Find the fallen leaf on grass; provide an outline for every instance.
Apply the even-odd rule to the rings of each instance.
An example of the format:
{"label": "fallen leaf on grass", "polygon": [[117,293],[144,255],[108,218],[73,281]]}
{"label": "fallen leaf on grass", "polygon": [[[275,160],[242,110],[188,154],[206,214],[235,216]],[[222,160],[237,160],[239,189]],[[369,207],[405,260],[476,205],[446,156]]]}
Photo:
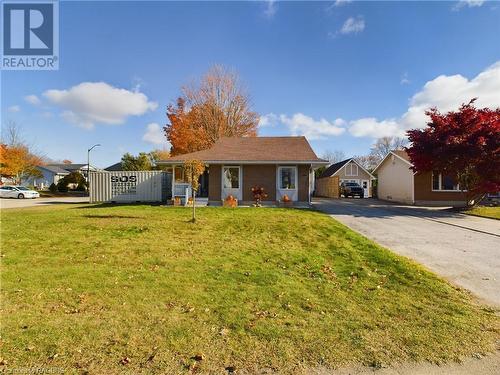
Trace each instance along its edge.
{"label": "fallen leaf on grass", "polygon": [[126,357],[125,357],[121,359],[120,362],[121,365],[126,365],[130,363],[130,358]]}
{"label": "fallen leaf on grass", "polygon": [[198,353],[192,357],[190,357],[196,361],[201,361],[205,359],[205,357],[203,353]]}

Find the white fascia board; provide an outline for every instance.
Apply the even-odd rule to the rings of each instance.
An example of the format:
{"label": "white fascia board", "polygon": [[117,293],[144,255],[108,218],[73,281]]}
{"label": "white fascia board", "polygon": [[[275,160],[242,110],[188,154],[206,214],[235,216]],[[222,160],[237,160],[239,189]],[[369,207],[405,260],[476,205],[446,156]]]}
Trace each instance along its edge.
{"label": "white fascia board", "polygon": [[[333,172],[332,176],[336,175],[342,170],[351,162],[353,162],[360,168],[368,174],[371,178],[372,179],[376,179],[376,177],[371,173],[367,170],[361,165],[353,158],[352,158],[347,162],[339,169],[334,173]],[[359,177],[357,176],[351,176],[354,177]],[[348,176],[346,175],[346,177],[350,177]]]}
{"label": "white fascia board", "polygon": [[[203,163],[208,164],[225,164],[229,165],[229,164],[233,165],[242,164],[250,164],[254,165],[263,164],[281,164],[285,165],[289,164],[292,165],[297,164],[301,164],[307,165],[311,164],[318,167],[329,164],[326,160],[325,162],[316,160],[306,161],[302,160],[298,161],[290,160],[265,161],[237,160],[202,160]],[[167,165],[182,164],[186,161],[171,161],[166,160],[162,161],[158,161],[157,164],[160,165]]]}

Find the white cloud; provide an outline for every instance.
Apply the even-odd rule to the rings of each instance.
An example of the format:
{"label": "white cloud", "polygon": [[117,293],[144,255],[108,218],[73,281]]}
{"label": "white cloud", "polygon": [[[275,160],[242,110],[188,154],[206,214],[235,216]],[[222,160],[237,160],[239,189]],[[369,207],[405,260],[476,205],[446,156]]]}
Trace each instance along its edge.
{"label": "white cloud", "polygon": [[24,99],[29,103],[33,105],[39,105],[41,104],[41,100],[35,95],[29,95],[24,97]]}
{"label": "white cloud", "polygon": [[483,5],[485,1],[483,0],[459,0],[452,8],[452,10],[457,11],[465,7],[470,7],[468,8],[475,7],[479,7]]}
{"label": "white cloud", "polygon": [[349,3],[353,1],[351,0],[336,0],[334,4],[332,5],[339,7],[337,6],[341,6]]}
{"label": "white cloud", "polygon": [[155,110],[158,105],[156,102],[149,101],[146,95],[137,91],[131,91],[114,87],[104,82],[84,82],[65,90],[59,90],[53,89],[45,91],[43,94],[50,102],[60,107],[63,111],[61,115],[65,120],[87,129],[92,129],[97,123],[110,124],[123,124],[129,116],[139,116],[149,111]]}
{"label": "white cloud", "polygon": [[273,18],[277,11],[277,7],[275,3],[275,0],[267,0],[266,3],[266,7],[264,11],[264,16],[268,18]]}
{"label": "white cloud", "polygon": [[365,22],[363,17],[361,16],[357,16],[356,18],[352,17],[348,18],[344,23],[342,27],[339,32],[345,35],[354,33],[358,33],[362,32],[365,28]]}
{"label": "white cloud", "polygon": [[275,114],[274,113],[270,113],[265,115],[260,116],[259,122],[258,125],[260,127],[270,127],[275,126],[278,121],[279,121],[279,117]]}
{"label": "white cloud", "polygon": [[13,113],[18,112],[20,112],[21,109],[19,105],[14,105],[7,108],[8,111]]}
{"label": "white cloud", "polygon": [[410,79],[409,81],[408,73],[406,72],[401,76],[400,83],[402,85],[406,85],[411,83]]}
{"label": "white cloud", "polygon": [[[323,118],[316,120],[309,116],[300,113],[296,113],[290,117],[284,114],[274,117],[281,123],[287,127],[292,135],[296,136],[301,135],[305,136],[309,139],[323,139],[330,136],[337,136],[341,134],[345,131],[344,124],[345,126],[345,121],[339,118],[332,122]],[[275,116],[273,113],[269,115]]]}
{"label": "white cloud", "polygon": [[387,120],[379,121],[375,118],[363,118],[350,122],[349,132],[356,137],[370,137],[377,138],[389,136],[404,136],[404,131],[401,129],[396,121],[391,119]]}
{"label": "white cloud", "polygon": [[339,7],[347,4],[352,2],[352,0],[336,0],[336,1],[326,7],[326,12],[328,13],[332,13],[336,7]]}
{"label": "white cloud", "polygon": [[166,144],[168,143],[162,128],[158,123],[151,123],[147,125],[145,134],[143,136],[143,141],[150,143],[155,145]]}
{"label": "white cloud", "polygon": [[138,76],[134,76],[132,79],[132,91],[135,92],[140,92],[141,89],[145,82],[142,78]]}
{"label": "white cloud", "polygon": [[478,98],[474,105],[480,108],[484,107],[495,108],[500,107],[500,60],[493,65],[489,67],[470,80],[458,74],[449,76],[441,75],[426,83],[422,89],[411,98],[407,111],[399,119],[387,119],[379,121],[373,118],[364,118],[350,122],[349,132],[356,137],[367,136],[377,138],[385,136],[400,136],[409,129],[425,127],[428,119],[424,112],[431,108],[435,107],[442,112],[457,110],[462,103],[467,103],[473,98]]}

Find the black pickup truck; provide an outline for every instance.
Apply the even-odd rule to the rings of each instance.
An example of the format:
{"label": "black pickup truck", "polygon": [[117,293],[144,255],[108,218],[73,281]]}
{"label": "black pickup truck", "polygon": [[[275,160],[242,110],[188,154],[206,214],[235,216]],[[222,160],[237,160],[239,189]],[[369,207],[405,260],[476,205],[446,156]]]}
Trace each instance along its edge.
{"label": "black pickup truck", "polygon": [[354,182],[342,182],[340,185],[340,195],[344,195],[346,198],[350,196],[353,197],[358,196],[361,198],[365,197],[364,196],[364,189],[358,184]]}

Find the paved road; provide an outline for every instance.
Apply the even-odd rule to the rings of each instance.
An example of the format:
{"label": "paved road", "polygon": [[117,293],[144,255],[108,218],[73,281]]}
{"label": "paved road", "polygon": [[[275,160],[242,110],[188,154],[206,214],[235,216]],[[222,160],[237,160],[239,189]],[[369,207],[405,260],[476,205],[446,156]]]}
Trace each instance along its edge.
{"label": "paved road", "polygon": [[0,207],[2,210],[5,209],[27,207],[33,207],[45,205],[65,204],[88,203],[90,199],[87,197],[59,197],[55,198],[47,198],[25,199],[0,198]]}
{"label": "paved road", "polygon": [[316,199],[313,203],[316,208],[325,212],[360,233],[397,253],[414,259],[454,283],[471,291],[486,303],[500,308],[500,221],[470,216],[452,212],[442,209],[405,206],[400,206],[371,199]]}

